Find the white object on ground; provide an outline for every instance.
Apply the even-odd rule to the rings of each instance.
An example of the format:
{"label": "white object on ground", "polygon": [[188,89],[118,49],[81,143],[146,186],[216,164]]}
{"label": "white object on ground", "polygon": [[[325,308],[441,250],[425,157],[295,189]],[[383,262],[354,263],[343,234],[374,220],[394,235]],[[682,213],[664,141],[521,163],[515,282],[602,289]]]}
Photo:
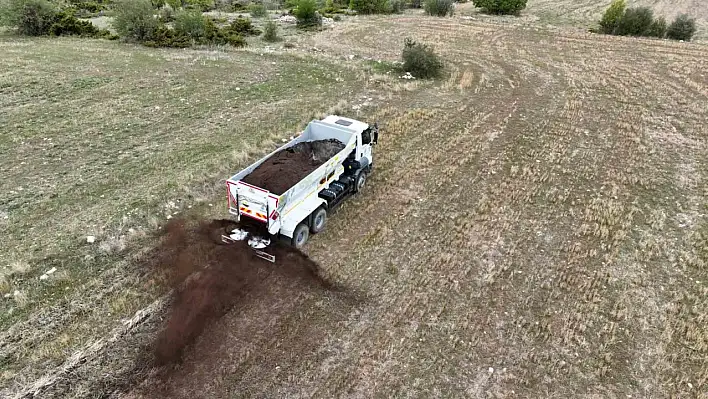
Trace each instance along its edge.
{"label": "white object on ground", "polygon": [[51,268],[49,271],[48,270],[45,274],[49,275],[52,274],[57,271],[56,267]]}
{"label": "white object on ground", "polygon": [[278,22],[287,23],[295,23],[297,22],[297,18],[294,16],[288,15],[284,15],[286,16],[282,16],[277,19]]}
{"label": "white object on ground", "polygon": [[94,243],[96,239],[96,237],[94,236],[87,236],[87,238],[86,238],[88,243]]}
{"label": "white object on ground", "polygon": [[253,248],[260,249],[267,247],[270,243],[270,239],[266,238],[258,237],[251,237],[248,242],[249,246]]}
{"label": "white object on ground", "polygon": [[247,231],[241,229],[235,228],[228,237],[234,240],[239,241],[243,240],[247,237],[248,233]]}

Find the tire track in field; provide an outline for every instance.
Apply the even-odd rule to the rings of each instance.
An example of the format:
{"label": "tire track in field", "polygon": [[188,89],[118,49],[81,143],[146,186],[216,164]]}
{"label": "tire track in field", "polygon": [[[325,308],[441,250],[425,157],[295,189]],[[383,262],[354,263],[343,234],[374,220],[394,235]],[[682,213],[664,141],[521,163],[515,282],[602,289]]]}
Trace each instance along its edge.
{"label": "tire track in field", "polygon": [[[484,114],[481,117],[482,124],[475,129],[476,135],[470,136],[472,129],[460,129],[447,145],[447,149],[443,148],[437,153],[440,156],[429,164],[446,165],[443,169],[436,172],[440,175],[440,181],[433,180],[430,184],[430,189],[424,190],[429,197],[443,185],[450,183],[447,177],[442,177],[451,172],[444,171],[447,169],[453,170],[457,167],[461,167],[465,162],[465,156],[459,158],[460,151],[464,148],[469,148],[471,142],[475,142],[481,140],[492,142],[487,134],[480,134],[487,125],[493,130],[499,129],[490,126],[491,121],[486,120]],[[374,380],[379,381],[386,376],[381,375],[388,367],[386,356],[379,359],[379,365],[360,359],[358,366],[352,368],[352,366],[332,376],[331,382],[323,385],[329,387],[333,390],[326,394],[330,394],[339,390],[349,390],[359,388],[365,391],[373,389],[376,387],[367,386],[364,380]],[[424,260],[429,258],[424,254],[428,252],[439,253],[434,246],[434,240],[438,237],[430,237],[418,232],[426,230],[426,226],[417,221],[426,219],[416,214],[409,214],[409,218],[416,222],[412,227],[409,223],[406,227],[401,226],[399,227],[391,226],[386,231],[397,231],[406,228],[406,238],[415,241],[423,241],[427,244],[424,252],[419,249],[408,249],[405,255],[398,255],[404,257],[414,264],[418,264],[431,265]],[[415,320],[418,309],[410,302],[402,307],[395,305],[391,308],[382,310],[382,314],[397,314],[395,320],[387,320],[386,324],[378,329],[389,331],[394,325],[398,329],[402,328],[403,320]],[[432,280],[428,281],[424,280],[413,286],[414,291],[410,292],[405,289],[401,290],[392,287],[386,291],[395,290],[394,297],[412,297],[416,298],[415,303],[420,303],[431,302],[432,299],[427,291],[431,286],[437,284]],[[405,347],[401,349],[395,349],[400,345],[392,341],[392,337],[388,337],[386,333],[378,333],[376,338],[367,335],[366,329],[358,333],[359,338],[362,342],[370,339],[378,343],[389,348],[387,357],[392,357],[391,352],[395,351],[396,353],[406,352]],[[386,257],[386,254],[394,254],[399,251],[393,249],[389,249],[382,253],[380,247],[377,251],[378,257]],[[341,382],[341,374],[356,376],[355,378],[351,378],[346,382]],[[432,211],[428,207],[418,208],[417,213],[428,213]],[[415,269],[409,270],[400,270],[399,273],[414,274],[419,272]],[[344,364],[351,363],[351,359],[339,359],[339,364]],[[432,179],[410,178],[419,182],[424,182]],[[431,275],[432,271],[426,270],[425,275]],[[368,263],[365,258],[361,263],[365,265]],[[335,381],[340,382],[335,386],[331,386]],[[499,106],[499,103],[503,103],[506,101],[500,101],[494,106]],[[382,382],[382,388],[388,385],[384,382]],[[359,395],[368,395],[360,391]],[[502,118],[504,114],[502,113],[498,118]],[[476,151],[469,153],[477,155]],[[428,200],[435,203],[435,199]],[[409,262],[407,262],[400,259],[404,264]],[[445,204],[441,204],[444,210]],[[427,287],[424,289],[415,287]],[[420,225],[417,229],[413,227]],[[468,158],[474,155],[467,155]],[[447,165],[454,165],[449,168]],[[503,132],[503,128],[498,133]],[[389,341],[389,345],[384,343]],[[394,243],[397,239],[393,239]],[[372,258],[371,262],[375,262]]]}

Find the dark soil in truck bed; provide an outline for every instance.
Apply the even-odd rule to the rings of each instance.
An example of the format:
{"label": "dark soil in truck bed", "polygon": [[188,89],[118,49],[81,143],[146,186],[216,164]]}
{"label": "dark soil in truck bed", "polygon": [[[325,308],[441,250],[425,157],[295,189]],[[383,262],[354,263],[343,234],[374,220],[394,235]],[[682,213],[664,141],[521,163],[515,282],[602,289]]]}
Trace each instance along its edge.
{"label": "dark soil in truck bed", "polygon": [[241,180],[244,182],[265,189],[276,195],[281,195],[344,148],[345,144],[335,139],[329,139],[307,142],[303,142],[274,154]]}

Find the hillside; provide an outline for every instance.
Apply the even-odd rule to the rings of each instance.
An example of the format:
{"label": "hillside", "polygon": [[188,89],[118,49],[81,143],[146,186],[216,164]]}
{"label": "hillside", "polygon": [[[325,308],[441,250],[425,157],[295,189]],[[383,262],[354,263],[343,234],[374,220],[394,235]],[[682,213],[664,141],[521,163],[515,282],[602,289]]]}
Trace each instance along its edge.
{"label": "hillside", "polygon": [[[558,24],[568,24],[580,26],[585,26],[600,19],[605,9],[611,4],[611,0],[528,0],[526,13],[537,16],[545,23]],[[696,36],[697,40],[708,40],[708,4],[703,0],[627,0],[628,7],[639,6],[647,6],[652,8],[657,16],[663,16],[669,21],[682,13],[686,13],[696,18],[698,29]]]}

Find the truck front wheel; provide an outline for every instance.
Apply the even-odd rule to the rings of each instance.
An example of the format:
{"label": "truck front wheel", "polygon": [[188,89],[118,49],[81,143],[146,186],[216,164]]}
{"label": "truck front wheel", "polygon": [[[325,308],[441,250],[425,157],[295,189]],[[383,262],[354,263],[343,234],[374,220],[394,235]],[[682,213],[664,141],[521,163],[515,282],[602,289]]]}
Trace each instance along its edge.
{"label": "truck front wheel", "polygon": [[360,192],[364,187],[366,183],[366,179],[367,177],[366,172],[362,171],[357,175],[355,182],[354,191],[356,192]]}
{"label": "truck front wheel", "polygon": [[292,246],[298,249],[302,249],[308,240],[309,236],[309,230],[308,226],[304,223],[300,223],[296,228],[293,234],[292,240],[291,242]]}

